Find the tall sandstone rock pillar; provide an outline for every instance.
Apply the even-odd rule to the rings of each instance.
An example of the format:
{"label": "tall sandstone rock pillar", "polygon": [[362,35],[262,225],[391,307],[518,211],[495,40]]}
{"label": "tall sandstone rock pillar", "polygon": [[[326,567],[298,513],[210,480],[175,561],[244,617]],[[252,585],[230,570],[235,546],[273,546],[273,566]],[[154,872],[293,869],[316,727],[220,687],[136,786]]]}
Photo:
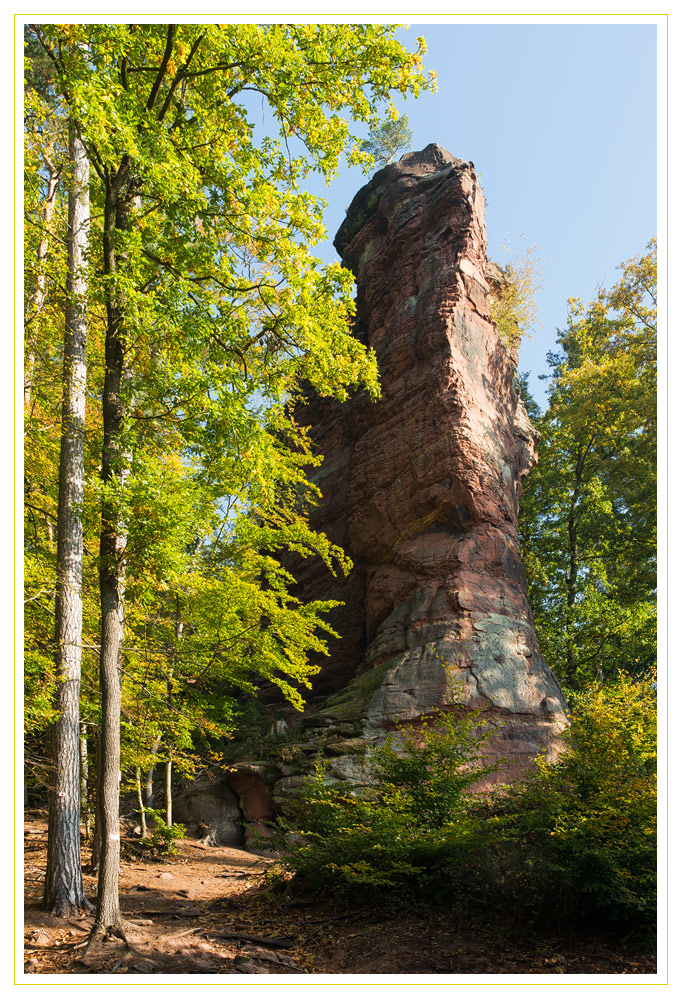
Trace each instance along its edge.
{"label": "tall sandstone rock pillar", "polygon": [[331,621],[342,637],[332,642],[314,690],[315,724],[355,723],[368,737],[397,720],[412,720],[437,709],[478,708],[498,724],[494,753],[511,756],[510,777],[522,772],[541,749],[551,749],[566,720],[564,700],[557,681],[540,654],[528,602],[516,526],[522,480],[535,461],[533,431],[520,396],[515,354],[502,343],[490,317],[483,196],[473,167],[434,144],[383,169],[356,195],[334,243],[345,264],[355,273],[358,291],[355,334],[377,352],[383,398],[376,404],[360,391],[345,403],[315,398],[299,411],[298,419],[308,425],[325,462],[313,475],[323,495],[312,521],[353,558],[354,570],[346,580],[335,580],[319,561],[308,560],[293,566],[302,599],[338,598],[346,602]]}

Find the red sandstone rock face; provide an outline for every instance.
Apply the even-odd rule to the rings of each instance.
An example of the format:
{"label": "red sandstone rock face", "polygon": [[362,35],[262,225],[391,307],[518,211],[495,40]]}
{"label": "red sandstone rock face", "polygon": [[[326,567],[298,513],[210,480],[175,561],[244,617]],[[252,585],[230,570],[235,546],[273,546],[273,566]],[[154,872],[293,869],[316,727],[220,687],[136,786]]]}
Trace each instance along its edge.
{"label": "red sandstone rock face", "polygon": [[343,638],[330,644],[332,656],[323,664],[315,691],[333,696],[320,711],[323,720],[361,720],[367,730],[454,704],[480,707],[507,722],[496,739],[523,759],[548,746],[565,720],[565,704],[558,684],[539,652],[526,595],[526,585],[517,534],[517,512],[522,479],[535,461],[533,431],[520,397],[515,355],[502,344],[490,317],[483,198],[473,167],[433,144],[380,171],[356,197],[334,243],[347,266],[355,272],[358,288],[356,334],[377,352],[383,397],[374,405],[363,392],[344,404],[315,398],[297,417],[308,426],[325,462],[313,475],[324,496],[312,522],[349,553],[356,566],[347,581],[335,581],[321,563],[308,560],[293,567],[303,599],[338,598],[346,602],[332,621]]}

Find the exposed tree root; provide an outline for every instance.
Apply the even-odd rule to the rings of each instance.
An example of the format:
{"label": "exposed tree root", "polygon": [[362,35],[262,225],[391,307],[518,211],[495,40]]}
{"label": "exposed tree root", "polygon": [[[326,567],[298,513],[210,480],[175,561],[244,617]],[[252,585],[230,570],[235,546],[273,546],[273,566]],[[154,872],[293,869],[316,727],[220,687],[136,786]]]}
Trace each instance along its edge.
{"label": "exposed tree root", "polygon": [[80,942],[70,942],[65,945],[32,945],[24,942],[24,950],[30,951],[61,952],[66,952],[72,950],[76,950],[87,946],[90,938],[87,938]]}
{"label": "exposed tree root", "polygon": [[207,936],[224,940],[244,941],[245,942],[258,945],[285,948],[289,948],[293,947],[295,943],[293,938],[289,937],[285,937],[269,938],[237,933],[227,933],[207,932]]}
{"label": "exposed tree root", "polygon": [[122,919],[113,925],[95,924],[86,943],[84,954],[87,955],[91,953],[95,945],[110,938],[117,938],[122,940],[128,950],[133,950],[131,945],[126,935],[126,931],[130,931],[132,926],[129,922]]}
{"label": "exposed tree root", "polygon": [[112,968],[111,972],[116,972],[126,960],[134,955],[134,952],[127,948],[124,953],[117,961]]}
{"label": "exposed tree root", "polygon": [[174,934],[174,937],[179,939],[180,938],[188,936],[194,933],[200,933],[203,929],[200,927],[193,927],[195,928],[190,928],[183,931],[177,934]]}

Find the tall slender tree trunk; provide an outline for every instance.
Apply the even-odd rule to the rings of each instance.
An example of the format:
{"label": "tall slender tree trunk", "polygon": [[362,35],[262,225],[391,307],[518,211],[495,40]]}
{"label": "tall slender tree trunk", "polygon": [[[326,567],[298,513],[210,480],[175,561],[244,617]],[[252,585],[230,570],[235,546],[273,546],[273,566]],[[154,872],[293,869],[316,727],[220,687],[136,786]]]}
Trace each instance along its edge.
{"label": "tall slender tree trunk", "polygon": [[101,822],[96,800],[95,806],[94,823],[91,857],[90,864],[88,870],[91,875],[98,875],[100,863],[102,838],[101,831]]}
{"label": "tall slender tree trunk", "polygon": [[81,815],[85,828],[86,841],[89,840],[91,831],[90,816],[88,798],[88,748],[87,731],[85,725],[81,722],[80,729],[80,738],[79,742],[80,760],[80,803]]}
{"label": "tall slender tree trunk", "polygon": [[[47,280],[45,265],[49,249],[49,229],[54,213],[57,185],[60,172],[46,156],[45,162],[48,173],[47,193],[43,208],[41,239],[38,246],[36,264],[36,285],[28,301],[25,322],[28,351],[25,359],[24,378],[24,403],[26,409],[30,406],[35,366],[36,336],[35,330],[42,312],[46,296]],[[74,230],[69,227],[69,239]],[[35,328],[29,332],[30,327]]]}
{"label": "tall slender tree trunk", "polygon": [[[153,808],[154,802],[154,789],[153,784],[155,767],[153,763],[147,772],[145,787],[145,795],[144,803],[147,809]],[[157,755],[161,742],[161,734],[157,733],[151,751],[153,756]]]}
{"label": "tall slender tree trunk", "polygon": [[56,915],[65,916],[89,907],[82,881],[80,842],[80,751],[79,706],[81,673],[83,544],[81,511],[83,498],[87,327],[87,288],[86,263],[89,222],[89,167],[84,148],[73,126],[70,130],[70,158],[72,175],[69,192],[68,228],[67,300],[65,324],[62,415],[58,516],[56,626],[56,706],[58,714],[52,733],[52,759],[53,769],[49,811],[47,866],[43,904]]}
{"label": "tall slender tree trunk", "polygon": [[143,839],[147,836],[146,811],[143,799],[141,776],[141,770],[138,766],[136,769],[136,787],[138,803],[141,820],[141,835]]}
{"label": "tall slender tree trunk", "polygon": [[101,725],[97,730],[96,753],[96,769],[94,793],[94,825],[92,841],[92,848],[90,864],[88,869],[90,874],[94,875],[98,874],[101,852],[101,823],[98,805],[99,795],[98,784],[99,786],[99,777],[101,770]]}
{"label": "tall slender tree trunk", "polygon": [[[121,930],[124,922],[120,912],[118,885],[120,858],[120,835],[119,812],[121,682],[127,534],[115,500],[106,491],[102,504],[102,520],[100,542],[100,592],[101,614],[100,689],[102,713],[101,762],[98,783],[98,809],[101,827],[101,851],[98,882],[98,895],[93,939],[109,930]],[[126,377],[126,336],[123,297],[111,282],[107,300],[107,327],[105,341],[105,371],[103,393],[103,442],[101,475],[105,486],[124,482],[128,474],[129,457],[124,438],[125,399],[123,393]],[[133,195],[127,169],[123,163],[115,177],[109,177],[106,184],[104,215],[104,273],[113,280],[125,266],[125,258],[116,245],[117,234],[127,232]]]}
{"label": "tall slender tree trunk", "polygon": [[172,758],[169,754],[165,767],[165,806],[166,824],[170,826],[172,823]]}
{"label": "tall slender tree trunk", "polygon": [[[165,768],[165,801],[166,823],[168,826],[172,825],[172,766],[173,762],[171,744],[169,739],[168,757]],[[167,702],[170,716],[172,710],[173,694],[173,669],[172,667],[167,682]],[[176,642],[178,634],[178,622],[176,619]]]}

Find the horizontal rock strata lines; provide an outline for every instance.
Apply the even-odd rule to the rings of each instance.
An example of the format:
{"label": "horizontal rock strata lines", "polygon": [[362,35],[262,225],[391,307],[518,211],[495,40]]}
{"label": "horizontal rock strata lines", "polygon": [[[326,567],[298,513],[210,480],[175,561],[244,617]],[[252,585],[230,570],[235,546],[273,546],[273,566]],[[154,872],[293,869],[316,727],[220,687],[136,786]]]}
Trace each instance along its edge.
{"label": "horizontal rock strata lines", "polygon": [[478,707],[502,725],[497,731],[498,752],[513,755],[512,773],[523,770],[540,750],[551,748],[566,721],[562,692],[538,650],[516,530],[521,482],[535,461],[534,433],[521,398],[514,351],[502,344],[490,315],[483,197],[473,166],[433,144],[381,170],[354,198],[334,245],[358,281],[356,335],[377,352],[383,395],[376,404],[360,391],[344,403],[313,397],[297,412],[325,459],[313,476],[323,495],[312,522],[349,553],[355,566],[347,580],[335,580],[319,560],[294,560],[291,564],[302,599],[338,598],[346,603],[330,619],[341,638],[332,642],[315,687],[316,725],[354,720],[366,733],[443,708]]}

